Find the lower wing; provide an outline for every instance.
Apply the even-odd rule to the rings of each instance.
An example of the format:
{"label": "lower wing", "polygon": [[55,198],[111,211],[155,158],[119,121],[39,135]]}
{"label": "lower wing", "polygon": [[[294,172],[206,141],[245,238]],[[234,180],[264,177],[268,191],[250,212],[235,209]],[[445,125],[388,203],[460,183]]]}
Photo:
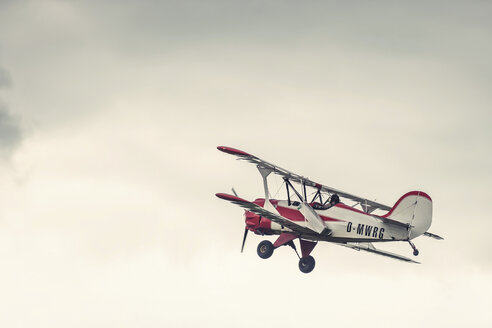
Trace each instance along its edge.
{"label": "lower wing", "polygon": [[280,215],[267,210],[260,206],[256,204],[238,197],[232,195],[221,193],[216,194],[217,197],[231,202],[242,207],[247,210],[281,225],[290,229],[295,233],[302,234],[302,233],[309,234],[316,234],[316,232],[312,230],[297,224],[294,222]]}
{"label": "lower wing", "polygon": [[361,250],[369,252],[388,257],[408,262],[420,264],[420,262],[417,262],[409,258],[400,255],[385,251],[376,249],[373,245],[372,243],[335,243],[338,245],[343,246],[354,249],[359,251]]}

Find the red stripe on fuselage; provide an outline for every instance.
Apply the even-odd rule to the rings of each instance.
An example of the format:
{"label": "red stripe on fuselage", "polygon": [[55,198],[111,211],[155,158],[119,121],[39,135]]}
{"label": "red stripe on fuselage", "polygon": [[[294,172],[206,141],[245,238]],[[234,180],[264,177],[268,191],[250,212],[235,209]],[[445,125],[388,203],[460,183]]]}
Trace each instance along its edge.
{"label": "red stripe on fuselage", "polygon": [[318,214],[324,222],[325,221],[340,222],[345,222],[345,220],[337,219],[321,215],[319,215],[319,212]]}

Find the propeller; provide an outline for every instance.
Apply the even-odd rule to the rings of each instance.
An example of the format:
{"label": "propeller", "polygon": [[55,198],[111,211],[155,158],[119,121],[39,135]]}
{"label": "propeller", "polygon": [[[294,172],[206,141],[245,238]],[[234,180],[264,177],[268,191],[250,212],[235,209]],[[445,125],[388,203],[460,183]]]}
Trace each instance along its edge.
{"label": "propeller", "polygon": [[[243,240],[242,239],[241,253],[243,252],[245,243],[247,236],[249,230],[248,230],[246,226],[244,233]],[[237,197],[238,197],[238,195],[233,187],[231,189],[233,194]]]}
{"label": "propeller", "polygon": [[242,254],[244,247],[247,235],[249,230],[246,227],[245,229],[242,243],[241,252]]}

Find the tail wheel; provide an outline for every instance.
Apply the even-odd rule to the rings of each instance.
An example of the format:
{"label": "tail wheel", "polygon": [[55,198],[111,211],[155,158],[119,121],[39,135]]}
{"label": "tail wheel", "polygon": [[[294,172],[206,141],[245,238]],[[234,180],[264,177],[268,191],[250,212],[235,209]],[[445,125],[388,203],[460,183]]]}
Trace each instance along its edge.
{"label": "tail wheel", "polygon": [[312,271],[314,269],[315,265],[315,259],[311,256],[310,255],[306,257],[302,257],[299,261],[299,267],[300,271],[304,273],[308,273]]}
{"label": "tail wheel", "polygon": [[273,254],[274,248],[273,244],[269,241],[267,240],[263,240],[265,241],[260,242],[257,248],[257,253],[259,257],[265,259],[269,258]]}

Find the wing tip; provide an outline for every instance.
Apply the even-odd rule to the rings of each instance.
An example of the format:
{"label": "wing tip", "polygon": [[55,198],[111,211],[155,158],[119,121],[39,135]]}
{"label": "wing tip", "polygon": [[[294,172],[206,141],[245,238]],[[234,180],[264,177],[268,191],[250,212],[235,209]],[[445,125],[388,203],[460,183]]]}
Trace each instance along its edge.
{"label": "wing tip", "polygon": [[242,202],[248,202],[248,201],[239,197],[232,195],[224,193],[215,193],[216,197],[229,201]]}
{"label": "wing tip", "polygon": [[223,146],[219,146],[216,148],[220,151],[230,154],[240,156],[253,156],[250,154],[245,152],[231,147]]}

